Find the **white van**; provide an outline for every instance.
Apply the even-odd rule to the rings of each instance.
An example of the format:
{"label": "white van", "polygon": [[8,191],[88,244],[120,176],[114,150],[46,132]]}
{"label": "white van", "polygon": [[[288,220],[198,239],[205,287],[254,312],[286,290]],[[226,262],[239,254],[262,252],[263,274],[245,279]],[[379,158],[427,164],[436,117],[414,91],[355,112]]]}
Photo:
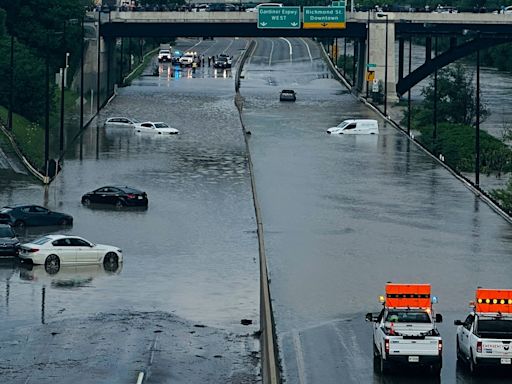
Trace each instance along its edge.
{"label": "white van", "polygon": [[377,120],[369,119],[350,119],[342,122],[337,126],[327,129],[327,134],[378,134],[379,132],[378,124]]}

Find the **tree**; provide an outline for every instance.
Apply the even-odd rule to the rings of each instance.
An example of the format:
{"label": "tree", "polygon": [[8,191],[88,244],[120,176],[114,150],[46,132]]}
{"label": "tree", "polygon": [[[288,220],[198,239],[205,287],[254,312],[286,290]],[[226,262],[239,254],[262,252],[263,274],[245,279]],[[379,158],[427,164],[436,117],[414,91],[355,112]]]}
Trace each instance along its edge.
{"label": "tree", "polygon": [[[431,119],[434,107],[434,98],[437,98],[437,117],[438,121],[447,122],[455,124],[470,125],[474,125],[476,121],[476,95],[475,88],[473,84],[473,75],[467,73],[466,69],[460,63],[456,63],[438,71],[437,80],[437,93],[434,92],[434,80],[431,76],[428,86],[422,89],[422,93],[424,100],[422,108],[426,113],[422,114],[422,119]],[[480,102],[480,122],[483,122],[489,113],[483,102]],[[482,100],[481,94],[479,99]]]}

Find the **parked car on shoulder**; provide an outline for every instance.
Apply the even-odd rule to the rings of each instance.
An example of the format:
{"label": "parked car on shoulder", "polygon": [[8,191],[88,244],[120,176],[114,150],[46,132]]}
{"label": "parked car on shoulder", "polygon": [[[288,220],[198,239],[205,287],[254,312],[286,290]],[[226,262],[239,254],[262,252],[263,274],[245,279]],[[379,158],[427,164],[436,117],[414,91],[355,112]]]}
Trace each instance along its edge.
{"label": "parked car on shoulder", "polygon": [[173,135],[174,134],[179,134],[179,130],[175,128],[170,127],[167,123],[161,122],[143,122],[134,126],[135,131],[141,133],[167,134]]}
{"label": "parked car on shoulder", "polygon": [[105,121],[104,125],[105,127],[118,128],[116,127],[125,128],[125,127],[129,128],[133,127],[136,124],[141,122],[137,120],[137,119],[125,117],[110,117]]}
{"label": "parked car on shoulder", "polygon": [[22,244],[19,255],[22,261],[32,261],[33,264],[40,265],[45,265],[46,270],[58,272],[61,265],[86,264],[100,264],[121,263],[123,260],[122,250],[116,246],[97,244],[91,242],[81,237],[69,235],[48,235],[28,243]]}
{"label": "parked car on shoulder", "polygon": [[148,206],[148,198],[146,192],[127,186],[104,186],[83,195],[81,199],[82,204],[88,206],[92,204],[107,204],[119,207],[130,206],[141,206],[145,207]]}
{"label": "parked car on shoulder", "polygon": [[6,224],[0,224],[0,258],[9,257],[14,257],[18,255],[20,246],[20,243],[15,232],[11,226]]}
{"label": "parked car on shoulder", "polygon": [[296,92],[293,90],[285,89],[280,92],[280,101],[296,101]]}
{"label": "parked car on shoulder", "polygon": [[73,217],[67,214],[53,211],[38,205],[12,205],[6,206],[0,209],[0,224],[8,224],[15,227],[36,226],[67,225],[72,225],[73,221]]}

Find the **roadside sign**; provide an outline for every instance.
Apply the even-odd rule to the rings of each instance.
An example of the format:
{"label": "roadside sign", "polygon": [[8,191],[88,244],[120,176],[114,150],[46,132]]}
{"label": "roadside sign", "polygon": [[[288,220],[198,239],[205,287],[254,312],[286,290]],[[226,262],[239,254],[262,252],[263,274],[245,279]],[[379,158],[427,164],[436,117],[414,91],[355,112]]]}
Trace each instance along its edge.
{"label": "roadside sign", "polygon": [[366,76],[366,81],[373,81],[375,78],[375,71],[368,70]]}
{"label": "roadside sign", "polygon": [[375,78],[373,79],[372,88],[372,92],[376,93],[379,92],[379,83],[377,79]]}
{"label": "roadside sign", "polygon": [[345,18],[345,6],[340,7],[303,7],[303,28],[308,29],[343,29],[346,27]]}
{"label": "roadside sign", "polygon": [[372,63],[368,63],[367,65],[367,69],[370,70],[372,70],[372,68],[376,68],[376,64]]}
{"label": "roadside sign", "polygon": [[345,0],[341,0],[343,1],[332,1],[331,6],[332,7],[345,7],[346,5],[346,4]]}
{"label": "roadside sign", "polygon": [[300,20],[300,7],[296,6],[274,7],[267,6],[269,7],[258,7],[258,22],[257,27],[261,29],[300,29],[301,25]]}

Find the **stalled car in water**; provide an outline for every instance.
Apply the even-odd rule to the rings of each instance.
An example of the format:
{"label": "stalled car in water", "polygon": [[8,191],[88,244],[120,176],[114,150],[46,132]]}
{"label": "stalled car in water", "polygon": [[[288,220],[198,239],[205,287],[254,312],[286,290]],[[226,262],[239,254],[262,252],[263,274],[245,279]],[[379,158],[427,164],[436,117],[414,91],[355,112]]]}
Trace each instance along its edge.
{"label": "stalled car in water", "polygon": [[175,128],[170,127],[167,123],[161,122],[145,122],[140,124],[136,124],[134,127],[135,131],[139,133],[148,133],[155,134],[170,135],[179,134],[179,130]]}
{"label": "stalled car in water", "polygon": [[66,214],[52,211],[46,208],[36,205],[12,205],[10,206],[6,206],[0,209],[0,224],[8,224],[16,227],[35,226],[67,225],[72,225],[73,221],[73,216]]}
{"label": "stalled car in water", "polygon": [[337,126],[327,129],[327,134],[378,134],[379,132],[378,124],[377,120],[369,119],[350,119],[342,122]]}
{"label": "stalled car in water", "polygon": [[105,121],[104,126],[108,128],[133,128],[135,124],[141,123],[137,120],[137,119],[125,117],[110,117]]}
{"label": "stalled car in water", "polygon": [[6,224],[0,224],[0,258],[10,257],[14,257],[18,255],[19,250],[20,246],[20,243],[15,232],[11,226]]}
{"label": "stalled car in water", "polygon": [[106,204],[113,205],[117,207],[130,206],[137,206],[148,207],[148,198],[146,192],[127,186],[104,186],[83,195],[81,199],[82,204],[88,206],[92,204]]}
{"label": "stalled car in water", "polygon": [[294,90],[291,90],[285,89],[281,91],[280,96],[280,101],[292,101],[292,102],[296,101],[296,94]]}
{"label": "stalled car in water", "polygon": [[47,235],[28,243],[22,244],[20,251],[19,256],[22,261],[32,261],[33,264],[40,265],[45,265],[46,271],[58,271],[61,265],[94,264],[114,264],[123,262],[122,251],[120,248],[113,246],[93,243],[81,237],[69,235]]}

